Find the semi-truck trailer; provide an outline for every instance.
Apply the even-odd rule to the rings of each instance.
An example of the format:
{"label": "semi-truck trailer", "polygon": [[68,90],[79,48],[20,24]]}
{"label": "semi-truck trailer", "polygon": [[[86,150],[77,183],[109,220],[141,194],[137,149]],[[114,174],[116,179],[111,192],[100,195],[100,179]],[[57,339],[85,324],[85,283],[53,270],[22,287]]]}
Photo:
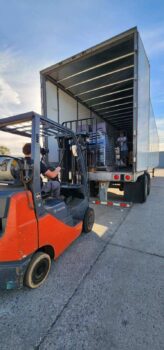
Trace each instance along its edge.
{"label": "semi-truck trailer", "polygon": [[[90,135],[96,132],[95,147],[96,151],[95,160],[102,157],[102,149],[106,147],[106,136],[108,141],[107,163],[102,166],[95,163],[94,167],[88,165],[88,175],[92,190],[99,188],[99,197],[101,201],[106,201],[108,188],[114,186],[118,186],[124,191],[125,199],[131,202],[144,202],[150,192],[150,171],[158,167],[159,157],[159,145],[158,134],[150,94],[150,66],[138,29],[135,27],[114,37],[45,69],[40,72],[41,78],[41,92],[42,114],[51,118],[58,123],[63,124],[77,132],[85,130]],[[121,147],[119,142],[121,136],[126,144],[126,160],[121,158]],[[54,151],[49,143],[49,159],[51,162],[51,155]],[[103,145],[100,141],[100,128],[104,138]]]}

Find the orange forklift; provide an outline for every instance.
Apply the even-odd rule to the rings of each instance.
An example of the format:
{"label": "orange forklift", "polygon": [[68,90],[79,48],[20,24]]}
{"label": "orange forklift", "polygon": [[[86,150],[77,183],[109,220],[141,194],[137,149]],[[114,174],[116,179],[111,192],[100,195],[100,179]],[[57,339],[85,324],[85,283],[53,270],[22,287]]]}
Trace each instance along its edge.
{"label": "orange forklift", "polygon": [[[0,119],[0,133],[21,136],[28,139],[31,144],[31,160],[29,165],[24,158],[5,155],[0,155],[0,289],[9,289],[20,288],[25,285],[31,288],[37,288],[44,282],[49,273],[51,265],[51,260],[58,258],[71,243],[83,232],[91,232],[94,221],[94,213],[93,209],[89,207],[89,199],[87,173],[82,148],[75,135],[71,130],[56,123],[33,112],[27,113],[7,118]],[[40,145],[43,141],[45,145],[50,137],[52,146],[53,141],[57,142],[59,155],[58,159],[62,169],[61,173],[60,184],[62,199],[53,198],[51,193],[42,193],[40,177]],[[54,145],[54,154],[58,153]],[[44,155],[48,153],[45,149]]]}

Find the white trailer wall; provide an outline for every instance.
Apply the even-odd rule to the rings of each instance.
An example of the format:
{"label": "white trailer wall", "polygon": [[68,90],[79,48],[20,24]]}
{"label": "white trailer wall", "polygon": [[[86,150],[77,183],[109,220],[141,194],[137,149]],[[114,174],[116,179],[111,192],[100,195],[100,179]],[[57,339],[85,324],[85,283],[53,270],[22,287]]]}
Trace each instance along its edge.
{"label": "white trailer wall", "polygon": [[[82,119],[89,118],[91,117],[91,113],[89,109],[78,102],[76,100],[60,89],[59,88],[57,93],[57,86],[52,83],[48,81],[46,81],[46,111],[47,117],[61,124],[64,122],[78,119],[78,120]],[[56,162],[58,160],[57,145],[54,148],[54,138],[49,138],[48,143],[48,147],[50,151],[49,156],[49,160],[50,162],[54,161],[54,153],[55,155]],[[92,113],[92,117],[96,117],[96,115]]]}
{"label": "white trailer wall", "polygon": [[149,63],[141,40],[138,33],[138,104],[137,127],[137,171],[140,171],[148,169],[149,155],[148,157],[149,147],[149,117],[150,95],[150,74]]}
{"label": "white trailer wall", "polygon": [[[60,89],[58,91],[58,96],[59,100],[57,102],[57,88],[55,85],[48,81],[46,81],[46,94],[47,116],[55,121],[60,123],[61,124],[64,122],[79,119],[91,118],[91,113],[89,109],[78,102],[76,100]],[[92,117],[95,117],[96,115],[92,113]],[[59,106],[59,114],[58,111],[58,104]]]}
{"label": "white trailer wall", "polygon": [[[45,111],[48,117],[53,119],[53,120],[57,122],[58,120],[58,112],[57,93],[57,87],[53,84],[48,81],[46,83],[46,105],[45,104],[44,108],[47,107],[47,111]],[[49,153],[48,158],[49,162],[54,162],[54,159],[57,163],[59,157],[58,156],[58,150],[57,141],[53,139],[55,138],[53,137],[49,137],[48,139],[48,143]]]}
{"label": "white trailer wall", "polygon": [[62,123],[70,120],[74,120],[77,119],[77,103],[75,99],[74,99],[70,96],[66,94],[66,93],[59,89],[59,123],[62,124]]}
{"label": "white trailer wall", "polygon": [[46,94],[47,116],[57,122],[58,122],[58,104],[59,106],[59,123],[61,124],[64,122],[79,119],[83,119],[93,117],[97,117],[95,113],[92,112],[86,107],[64,92],[60,89],[58,89],[58,95],[59,101],[57,101],[57,86],[52,83],[48,81],[46,81]]}
{"label": "white trailer wall", "polygon": [[158,167],[159,163],[159,141],[157,128],[154,115],[153,109],[151,103],[150,104],[150,112],[149,129],[149,168],[152,169]]}
{"label": "white trailer wall", "polygon": [[84,106],[82,104],[78,103],[78,119],[81,119],[90,118],[90,110]]}
{"label": "white trailer wall", "polygon": [[46,105],[47,109],[46,113],[48,117],[53,119],[54,121],[58,122],[58,111],[57,94],[57,87],[55,85],[48,81],[46,81]]}

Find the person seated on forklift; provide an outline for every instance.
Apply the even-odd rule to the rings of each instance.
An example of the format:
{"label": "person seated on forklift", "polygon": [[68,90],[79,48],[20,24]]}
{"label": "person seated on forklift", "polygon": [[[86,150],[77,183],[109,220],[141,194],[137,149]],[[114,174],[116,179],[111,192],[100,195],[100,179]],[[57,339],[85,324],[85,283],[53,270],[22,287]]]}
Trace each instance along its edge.
{"label": "person seated on forklift", "polygon": [[127,140],[127,136],[124,135],[124,131],[123,133],[121,130],[120,135],[117,139],[117,145],[120,149],[120,162],[121,164],[119,165],[127,166],[127,162],[128,150]]}
{"label": "person seated on forklift", "polygon": [[[60,182],[52,179],[55,179],[59,174],[61,170],[61,167],[58,166],[57,168],[52,171],[49,168],[46,164],[46,163],[41,160],[40,163],[40,171],[41,175],[45,176],[48,178],[48,182],[43,183],[42,178],[43,177],[40,177],[41,181],[41,191],[46,194],[51,193],[51,195],[54,197],[52,198],[60,199]],[[30,164],[31,156],[31,143],[26,143],[23,147],[22,151],[25,156],[25,158]]]}

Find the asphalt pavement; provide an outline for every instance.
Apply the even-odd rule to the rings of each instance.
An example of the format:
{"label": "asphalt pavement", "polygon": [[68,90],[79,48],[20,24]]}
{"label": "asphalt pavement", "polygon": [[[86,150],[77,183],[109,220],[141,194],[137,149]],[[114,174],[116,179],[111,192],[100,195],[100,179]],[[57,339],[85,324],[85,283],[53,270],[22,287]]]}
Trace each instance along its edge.
{"label": "asphalt pavement", "polygon": [[95,206],[96,220],[92,233],[84,235],[77,239],[59,259],[53,263],[50,275],[45,284],[36,290],[23,289],[15,291],[0,291],[0,350],[28,350],[32,349],[89,350],[99,349],[104,350],[164,350],[164,215],[164,171],[160,170],[156,178],[152,179],[152,186],[151,193],[146,203],[133,205],[133,207],[123,209],[115,207]]}

